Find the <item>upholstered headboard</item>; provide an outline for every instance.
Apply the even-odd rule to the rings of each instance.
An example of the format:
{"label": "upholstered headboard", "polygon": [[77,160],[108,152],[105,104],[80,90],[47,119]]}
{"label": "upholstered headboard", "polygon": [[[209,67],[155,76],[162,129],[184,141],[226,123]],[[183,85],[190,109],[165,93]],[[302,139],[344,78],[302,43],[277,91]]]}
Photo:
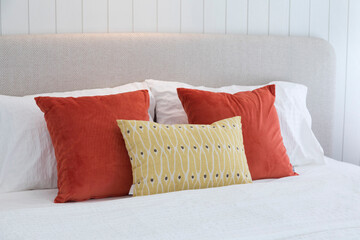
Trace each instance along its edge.
{"label": "upholstered headboard", "polygon": [[186,82],[196,85],[218,86],[234,84],[245,85],[261,84],[276,80],[295,82],[308,86],[308,97],[307,104],[313,118],[313,129],[321,143],[326,153],[331,155],[332,129],[334,109],[335,69],[335,56],[332,47],[326,42],[320,39],[296,37],[283,37],[228,35],[186,34],[70,34],[66,35],[46,35],[4,36],[0,37],[0,94],[13,95],[25,95],[39,93],[80,89],[110,87],[134,81],[142,81],[148,78]]}

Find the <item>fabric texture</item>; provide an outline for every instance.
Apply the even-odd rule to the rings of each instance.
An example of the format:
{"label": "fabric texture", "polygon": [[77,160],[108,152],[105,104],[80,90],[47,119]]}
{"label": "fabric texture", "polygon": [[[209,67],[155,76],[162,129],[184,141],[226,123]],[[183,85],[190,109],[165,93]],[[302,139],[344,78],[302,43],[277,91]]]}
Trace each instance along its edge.
{"label": "fabric texture", "polygon": [[117,121],[123,135],[130,158],[132,167],[134,188],[133,195],[137,196],[191,189],[195,189],[224,186],[235,184],[252,183],[244,150],[241,121],[241,117],[235,117],[213,123],[212,125],[164,125],[142,121],[120,120]]}
{"label": "fabric texture", "polygon": [[[66,97],[94,96],[99,95],[107,95],[144,89],[148,89],[146,82],[136,82],[112,88],[91,89],[68,92],[44,93],[36,95],[32,95],[21,97],[6,96],[0,95],[0,193],[4,192],[28,190],[31,189],[56,188],[57,182],[56,161],[53,147],[43,114],[36,104],[34,97],[39,96]],[[150,98],[149,116],[153,119],[155,106],[155,99],[149,90]]]}
{"label": "fabric texture", "polygon": [[182,191],[138,197],[125,197],[92,200],[73,204],[54,205],[51,200],[56,190],[38,190],[0,194],[0,239],[25,239],[48,240],[82,239],[97,239],[116,240],[120,239],[149,240],[170,239],[174,240],[193,239],[201,240],[230,239],[271,240],[277,239],[326,240],[358,240],[360,233],[360,191],[360,167],[326,158],[327,165],[298,166],[299,176],[289,178],[258,180],[250,184],[241,184],[215,188]]}
{"label": "fabric texture", "polygon": [[44,113],[48,129],[54,146],[57,163],[58,181],[58,194],[54,202],[80,201],[92,198],[98,198],[127,195],[130,189],[132,181],[131,166],[123,139],[117,128],[116,119],[125,119],[148,120],[149,97],[147,89],[137,91],[105,96],[98,96],[73,98],[39,97],[35,98],[37,104]]}
{"label": "fabric texture", "polygon": [[251,175],[254,180],[268,178],[277,178],[296,175],[294,172],[285,148],[281,134],[278,116],[274,105],[275,99],[275,85],[270,85],[252,91],[240,92],[235,94],[221,93],[217,93],[199,90],[180,88],[177,89],[178,95],[187,114],[190,124],[210,124],[216,121],[227,118],[237,116],[241,116],[243,128],[243,134],[245,151]]}
{"label": "fabric texture", "polygon": [[[276,84],[276,92],[275,107],[277,111],[280,123],[281,132],[286,149],[291,162],[295,166],[300,166],[310,164],[324,164],[324,152],[320,144],[312,131],[312,119],[306,105],[307,99],[307,87],[303,85],[294,83],[286,82],[276,81],[268,84]],[[224,92],[232,94],[243,91],[250,91],[263,86],[244,86],[234,85],[217,88],[203,87],[205,86],[196,87],[185,83],[155,80],[145,80],[156,100],[156,114],[157,122],[164,124],[184,124],[188,123],[188,118],[178,97],[176,90],[178,88],[188,88],[216,92]]]}

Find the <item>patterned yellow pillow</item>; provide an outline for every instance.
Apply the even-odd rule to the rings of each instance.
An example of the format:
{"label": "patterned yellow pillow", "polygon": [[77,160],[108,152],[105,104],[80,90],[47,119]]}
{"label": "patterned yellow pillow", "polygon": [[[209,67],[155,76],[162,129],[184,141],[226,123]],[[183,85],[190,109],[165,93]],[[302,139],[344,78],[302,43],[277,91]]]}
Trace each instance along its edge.
{"label": "patterned yellow pillow", "polygon": [[248,183],[252,182],[244,150],[240,117],[234,117],[213,123],[212,125],[164,125],[146,121],[126,120],[119,120],[117,121],[123,135],[130,158],[132,166],[134,189],[133,195],[137,196],[191,189],[214,187],[236,184]]}

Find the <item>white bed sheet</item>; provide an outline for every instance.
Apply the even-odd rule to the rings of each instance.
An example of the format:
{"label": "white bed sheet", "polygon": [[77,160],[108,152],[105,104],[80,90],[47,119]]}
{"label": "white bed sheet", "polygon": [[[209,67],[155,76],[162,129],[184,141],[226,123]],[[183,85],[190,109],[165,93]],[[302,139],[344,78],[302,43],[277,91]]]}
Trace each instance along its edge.
{"label": "white bed sheet", "polygon": [[16,239],[182,239],[360,239],[360,167],[327,159],[327,165],[300,167],[296,169],[300,176],[271,180],[257,181],[253,184],[228,186],[219,188],[186,191],[139,197],[128,197],[93,200],[77,203],[53,204],[56,190],[39,190],[0,194],[0,240]]}

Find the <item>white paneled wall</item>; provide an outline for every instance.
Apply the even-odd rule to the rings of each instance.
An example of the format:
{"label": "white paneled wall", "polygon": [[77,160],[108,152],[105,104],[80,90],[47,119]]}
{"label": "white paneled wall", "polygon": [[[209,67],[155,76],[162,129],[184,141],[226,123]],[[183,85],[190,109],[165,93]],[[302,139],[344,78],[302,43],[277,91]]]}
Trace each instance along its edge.
{"label": "white paneled wall", "polygon": [[[107,32],[108,30],[108,12],[107,14],[108,6],[108,2],[103,0],[84,0],[86,1],[82,1],[82,12],[83,28],[83,32],[89,33],[96,32]],[[61,1],[63,0],[59,0],[57,1]]]}
{"label": "white paneled wall", "polygon": [[343,159],[352,163],[359,164],[360,150],[360,127],[359,123],[360,117],[360,15],[360,0],[351,0],[350,3],[348,17],[348,41],[347,74],[345,102],[345,113],[344,136],[344,150]]}
{"label": "white paneled wall", "polygon": [[269,32],[269,7],[269,1],[271,0],[250,0],[252,1],[248,1],[248,34],[268,34]]}
{"label": "white paneled wall", "polygon": [[180,25],[181,27],[181,0],[158,0],[158,12],[157,16],[158,32],[172,32],[179,33],[181,30]]}
{"label": "white paneled wall", "polygon": [[290,13],[289,17],[290,33],[291,36],[308,36],[309,34],[310,20],[310,0],[290,0],[289,2],[290,6],[290,10],[289,8]]}
{"label": "white paneled wall", "polygon": [[133,0],[134,7],[133,16],[134,20],[133,25],[135,33],[136,32],[157,32],[158,27],[157,16],[157,0]]}
{"label": "white paneled wall", "polygon": [[226,1],[222,0],[206,0],[208,1],[204,1],[204,32],[207,33],[220,33],[225,34],[226,30]]}
{"label": "white paneled wall", "polygon": [[181,17],[181,32],[188,33],[200,33],[204,32],[204,1],[202,0],[181,0],[181,9],[180,7],[181,14],[180,19]]}
{"label": "white paneled wall", "polygon": [[74,33],[81,32],[83,31],[82,20],[83,22],[82,7],[82,0],[60,0],[56,1],[56,27],[57,33]]}
{"label": "white paneled wall", "polygon": [[289,23],[290,5],[290,1],[288,0],[270,0],[269,5],[269,34],[272,35],[289,35]]}
{"label": "white paneled wall", "polygon": [[29,19],[29,33],[31,34],[54,33],[56,33],[56,21],[55,0],[29,0],[29,11],[28,15]]}
{"label": "white paneled wall", "polygon": [[232,34],[247,34],[248,28],[248,0],[227,0],[226,23],[226,32]]}
{"label": "white paneled wall", "polygon": [[103,32],[171,32],[194,33],[227,33],[304,36],[319,37],[331,42],[336,52],[337,58],[336,107],[336,126],[333,130],[335,135],[332,157],[356,164],[360,164],[360,27],[360,0],[354,0],[0,0],[0,31],[1,35],[16,34],[62,33]]}
{"label": "white paneled wall", "polygon": [[30,32],[29,25],[29,0],[1,0],[1,26],[2,34],[25,34]]}
{"label": "white paneled wall", "polygon": [[131,0],[109,0],[108,7],[108,28],[109,32],[132,32],[133,30],[133,1]]}

